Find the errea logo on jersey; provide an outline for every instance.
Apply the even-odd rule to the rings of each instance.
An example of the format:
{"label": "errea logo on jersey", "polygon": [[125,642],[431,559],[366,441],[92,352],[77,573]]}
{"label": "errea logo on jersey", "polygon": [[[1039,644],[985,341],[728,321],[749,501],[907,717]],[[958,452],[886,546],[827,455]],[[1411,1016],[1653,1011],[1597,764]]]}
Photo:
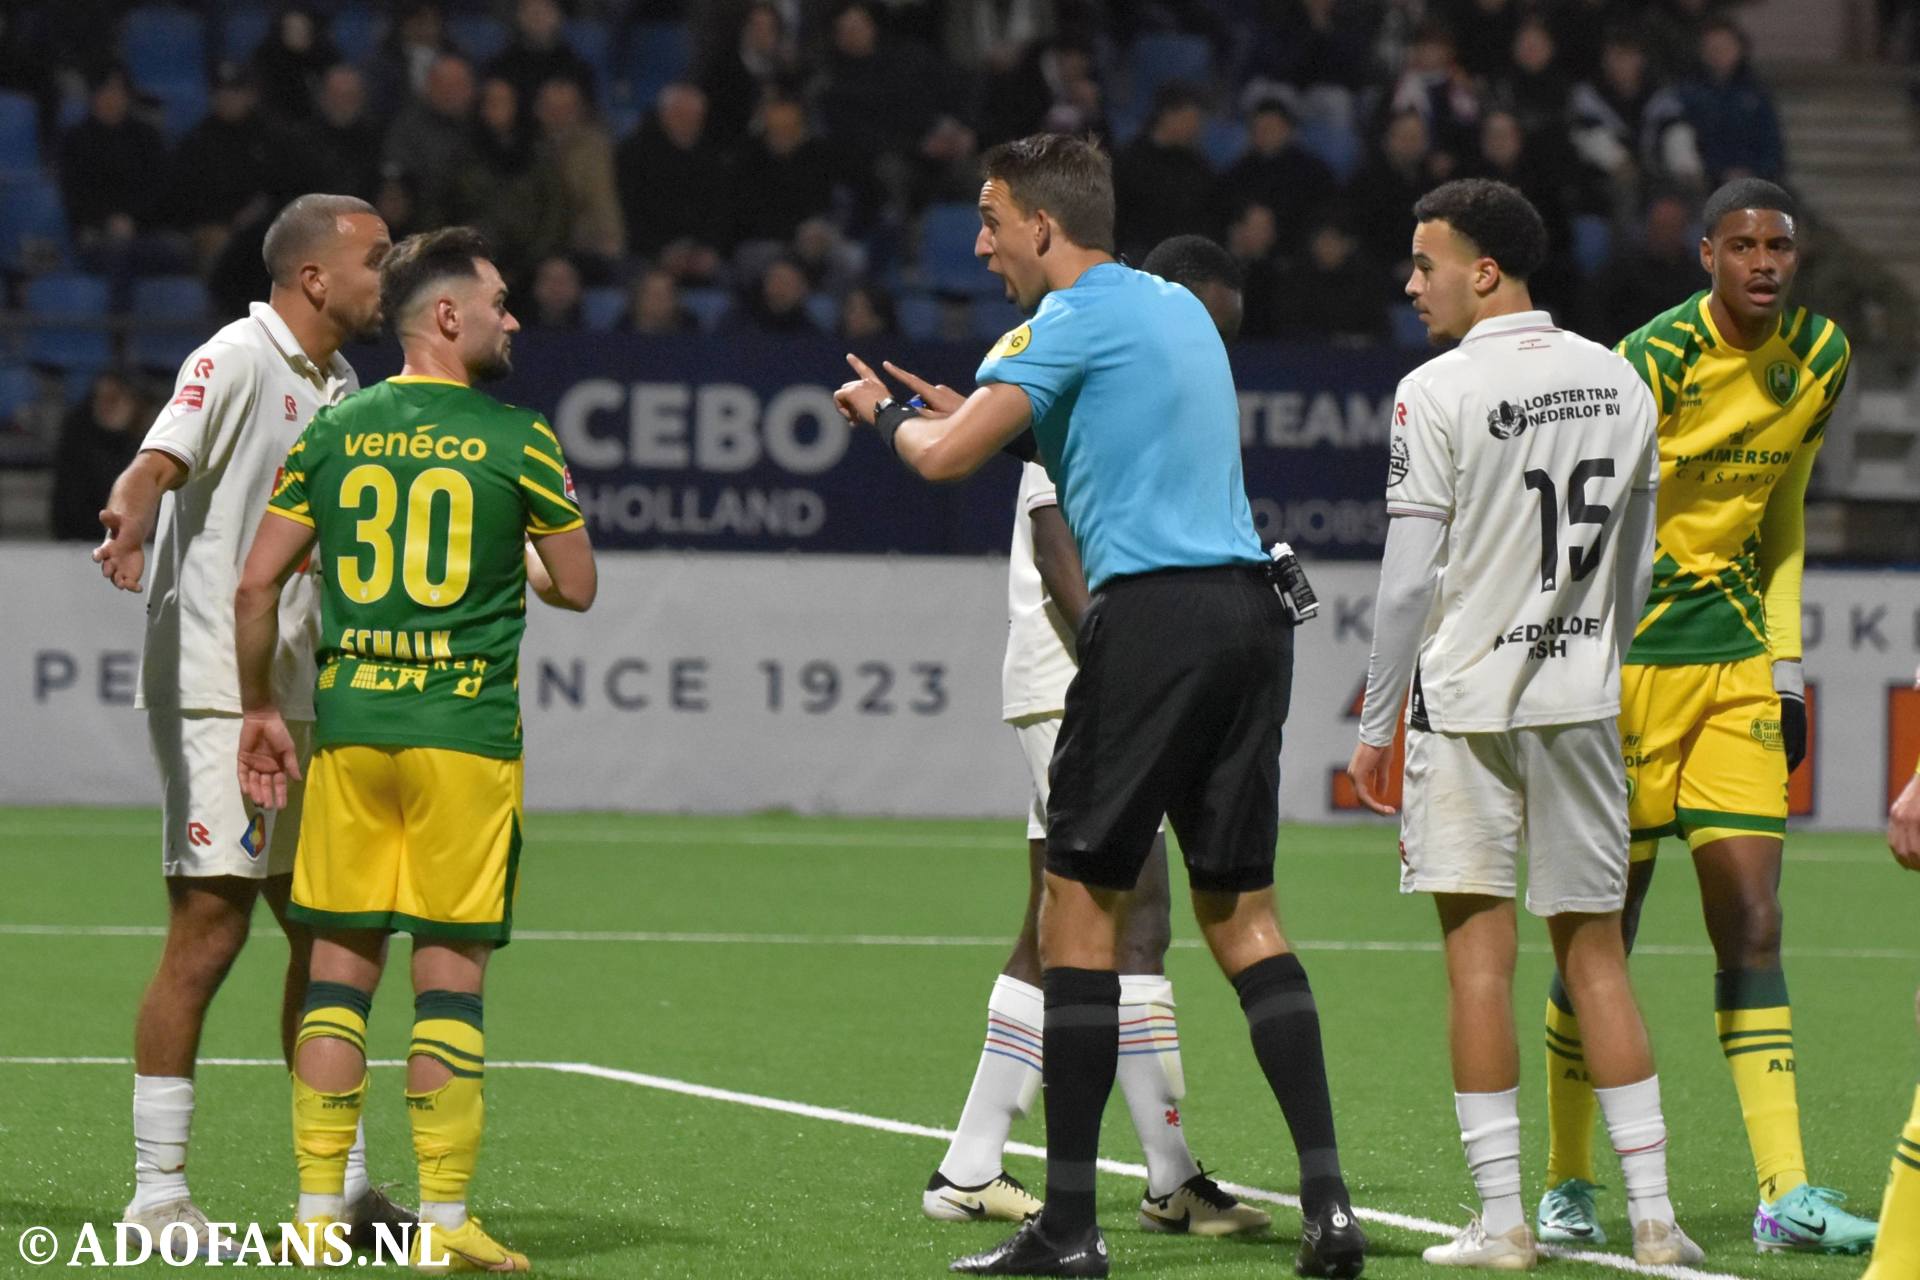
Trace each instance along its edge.
{"label": "errea logo on jersey", "polygon": [[473,437],[435,436],[420,432],[411,435],[396,431],[384,433],[366,432],[347,435],[344,440],[344,450],[348,457],[372,457],[390,456],[398,458],[480,461],[488,454],[485,440]]}

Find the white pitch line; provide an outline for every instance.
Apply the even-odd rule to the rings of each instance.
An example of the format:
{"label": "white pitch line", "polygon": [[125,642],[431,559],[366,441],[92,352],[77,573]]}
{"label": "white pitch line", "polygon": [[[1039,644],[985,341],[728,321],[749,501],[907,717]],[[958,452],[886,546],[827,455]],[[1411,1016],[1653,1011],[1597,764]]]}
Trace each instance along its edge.
{"label": "white pitch line", "polygon": [[[812,934],[737,932],[526,930],[515,930],[514,941],[562,943],[888,947],[913,948],[1006,948],[1010,939],[1001,935]],[[103,938],[159,938],[167,933],[163,926],[0,923],[0,936]],[[1296,939],[1294,944],[1306,953],[1439,953],[1442,943],[1431,940]],[[1786,947],[1782,954],[1789,959],[1877,960],[1905,962],[1920,960],[1920,949]],[[1635,947],[1635,956],[1670,958],[1710,958],[1713,949],[1701,944],[1644,944]],[[1182,950],[1204,950],[1204,943],[1196,939],[1176,939],[1169,945]],[[1545,944],[1523,943],[1520,949],[1525,954],[1549,955],[1552,949]]]}
{"label": "white pitch line", "polygon": [[[546,1071],[597,1079],[887,1133],[949,1141],[956,1135],[951,1130],[727,1089],[591,1063],[529,1060],[489,1062],[490,1068]],[[1668,1280],[1742,1280],[1736,1276],[1680,1266],[1644,1266],[1623,1255],[1541,1246],[1541,1251],[1555,1257]],[[1459,1228],[1443,1222],[1389,1211],[1355,1206],[1354,1215],[1367,1221],[1439,1237],[1452,1237]],[[132,1058],[118,1057],[0,1056],[0,1065],[47,1066],[132,1066]],[[1236,1183],[1219,1184],[1237,1197],[1298,1209],[1296,1196]],[[1144,1180],[1149,1173],[1144,1165],[1101,1158],[1097,1165],[1103,1172]],[[285,1068],[281,1059],[202,1058],[201,1066],[241,1066]],[[1009,1142],[1004,1151],[1045,1160],[1046,1148]],[[404,1065],[400,1060],[369,1060],[369,1066],[396,1067]]]}

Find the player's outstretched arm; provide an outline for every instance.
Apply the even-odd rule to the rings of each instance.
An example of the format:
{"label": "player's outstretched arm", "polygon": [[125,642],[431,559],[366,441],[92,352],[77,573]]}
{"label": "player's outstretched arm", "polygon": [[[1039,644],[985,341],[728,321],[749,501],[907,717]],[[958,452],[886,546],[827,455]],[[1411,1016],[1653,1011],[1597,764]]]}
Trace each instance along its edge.
{"label": "player's outstretched arm", "polygon": [[301,777],[296,749],[273,697],[271,669],[278,638],[278,607],[283,585],[307,554],[316,537],[312,524],[269,508],[264,515],[243,568],[235,599],[235,638],[243,718],[237,764],[241,789],[251,803],[274,809],[285,808],[288,779]]}
{"label": "player's outstretched arm", "polygon": [[1911,776],[1890,809],[1887,838],[1896,860],[1909,870],[1920,871],[1920,773]]}
{"label": "player's outstretched arm", "polygon": [[[544,603],[557,608],[581,612],[590,608],[597,595],[597,571],[590,540],[583,526],[565,532],[543,536],[535,535],[530,540],[529,585]],[[533,572],[536,562],[540,572]]]}
{"label": "player's outstretched arm", "polygon": [[138,593],[142,588],[145,543],[152,533],[162,495],[183,485],[188,477],[187,465],[171,454],[155,449],[142,450],[115,481],[106,505],[98,515],[107,535],[91,556],[101,567],[102,575],[119,589]]}

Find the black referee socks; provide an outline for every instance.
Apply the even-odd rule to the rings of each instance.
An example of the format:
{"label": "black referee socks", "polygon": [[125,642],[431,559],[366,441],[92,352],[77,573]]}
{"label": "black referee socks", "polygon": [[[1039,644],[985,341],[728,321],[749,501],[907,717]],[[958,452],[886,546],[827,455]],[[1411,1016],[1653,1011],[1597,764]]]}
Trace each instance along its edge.
{"label": "black referee socks", "polygon": [[1273,955],[1250,966],[1231,979],[1245,1012],[1256,1057],[1284,1114],[1298,1153],[1303,1214],[1310,1219],[1328,1202],[1350,1206],[1349,1194],[1341,1173],[1316,1004],[1304,968],[1294,954]]}
{"label": "black referee socks", "polygon": [[1116,972],[1058,967],[1043,970],[1044,1015],[1043,1082],[1045,1090],[1045,1122],[1048,1150],[1046,1203],[1042,1220],[1051,1239],[1072,1239],[1095,1224],[1095,1168],[1101,1119],[1117,1073],[1120,980]]}

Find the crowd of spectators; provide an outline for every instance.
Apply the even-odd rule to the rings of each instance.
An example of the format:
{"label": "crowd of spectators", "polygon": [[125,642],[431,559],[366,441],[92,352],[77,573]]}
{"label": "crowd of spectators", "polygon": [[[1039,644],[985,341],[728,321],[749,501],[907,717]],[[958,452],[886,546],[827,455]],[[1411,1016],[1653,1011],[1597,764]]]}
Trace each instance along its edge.
{"label": "crowd of spectators", "polygon": [[[517,289],[540,289],[539,324],[587,323],[566,295],[630,288],[625,323],[656,330],[694,323],[675,291],[722,288],[738,301],[731,324],[780,332],[812,328],[866,279],[890,290],[915,284],[917,217],[932,203],[972,200],[979,152],[996,141],[1043,127],[1106,136],[1115,156],[1122,250],[1137,259],[1163,235],[1200,230],[1229,243],[1253,282],[1248,336],[1387,341],[1413,198],[1450,175],[1483,174],[1515,182],[1546,214],[1555,251],[1540,292],[1582,324],[1603,328],[1618,309],[1578,285],[1604,255],[1633,265],[1659,263],[1672,209],[1732,174],[1782,175],[1779,126],[1736,21],[1699,0],[760,0],[695,4],[407,1],[373,10],[377,43],[350,55],[333,38],[344,0],[278,6],[248,57],[214,58],[235,4],[204,5],[208,87],[205,115],[179,130],[98,33],[124,6],[82,1],[0,19],[0,85],[34,97],[79,266],[118,281],[145,273],[199,273],[223,315],[262,291],[256,251],[264,221],[291,194],[325,188],[374,200],[397,233],[454,221],[476,222],[493,237]],[[627,54],[636,31],[679,30],[656,46],[673,65],[649,69]],[[461,44],[475,17],[496,19],[505,46],[482,52]],[[788,305],[798,279],[834,307]],[[865,301],[852,309],[885,324],[886,309]],[[1623,295],[1640,285],[1609,272]]]}

